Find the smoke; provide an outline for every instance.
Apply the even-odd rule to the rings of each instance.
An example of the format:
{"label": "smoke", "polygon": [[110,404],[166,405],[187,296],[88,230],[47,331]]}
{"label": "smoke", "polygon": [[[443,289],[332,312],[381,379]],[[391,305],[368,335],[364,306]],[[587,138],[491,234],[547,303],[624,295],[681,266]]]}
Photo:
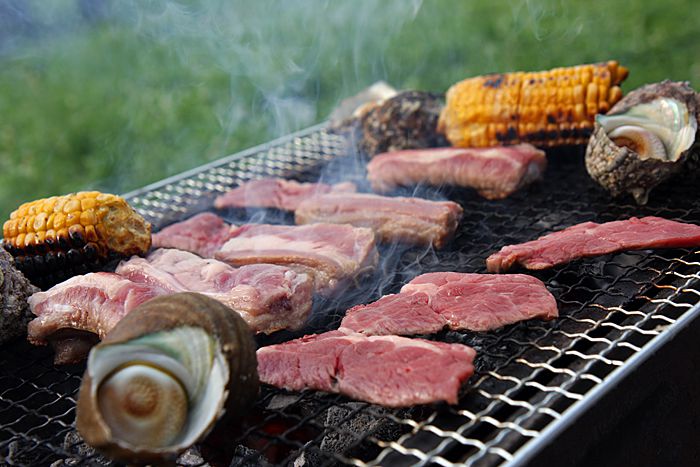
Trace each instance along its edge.
{"label": "smoke", "polygon": [[[342,98],[379,79],[386,79],[385,53],[391,41],[406,23],[414,20],[423,2],[416,0],[408,2],[396,0],[382,1],[332,2],[328,0],[307,0],[299,2],[210,0],[199,2],[181,2],[170,0],[146,2],[133,0],[112,3],[112,15],[141,35],[166,47],[181,63],[190,68],[213,67],[229,77],[228,95],[219,97],[213,108],[222,130],[229,135],[245,119],[261,119],[271,137],[285,134],[323,120],[330,108]],[[322,84],[330,79],[343,84],[335,87],[331,96]],[[251,101],[241,97],[251,95]]]}

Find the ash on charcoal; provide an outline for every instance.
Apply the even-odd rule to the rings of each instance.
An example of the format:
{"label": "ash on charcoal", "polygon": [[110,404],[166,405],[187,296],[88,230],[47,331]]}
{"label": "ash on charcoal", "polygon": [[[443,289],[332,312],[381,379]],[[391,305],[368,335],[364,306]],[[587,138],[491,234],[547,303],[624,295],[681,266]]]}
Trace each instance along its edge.
{"label": "ash on charcoal", "polygon": [[80,435],[77,431],[72,431],[66,434],[63,444],[63,449],[72,456],[58,461],[52,467],[79,465],[83,463],[85,458],[90,458],[90,465],[109,466],[117,465],[112,460],[99,454],[94,448],[86,444]]}
{"label": "ash on charcoal", "polygon": [[390,412],[386,409],[356,402],[349,402],[341,405],[334,405],[327,410],[323,423],[327,430],[321,441],[320,446],[309,446],[294,463],[300,465],[320,465],[328,462],[329,454],[333,453],[342,455],[346,457],[366,457],[379,447],[367,440],[369,436],[384,440],[396,440],[403,432],[399,425],[389,418]]}
{"label": "ash on charcoal", "polygon": [[265,459],[258,451],[241,445],[238,445],[235,450],[229,465],[231,467],[268,467],[272,465],[268,462]]}
{"label": "ash on charcoal", "polygon": [[209,467],[209,463],[207,463],[196,446],[193,446],[184,451],[178,458],[176,462],[177,466],[188,467]]}
{"label": "ash on charcoal", "polygon": [[278,394],[273,396],[267,404],[266,409],[273,410],[281,410],[296,403],[300,401],[300,396],[295,394],[293,395],[282,394]]}

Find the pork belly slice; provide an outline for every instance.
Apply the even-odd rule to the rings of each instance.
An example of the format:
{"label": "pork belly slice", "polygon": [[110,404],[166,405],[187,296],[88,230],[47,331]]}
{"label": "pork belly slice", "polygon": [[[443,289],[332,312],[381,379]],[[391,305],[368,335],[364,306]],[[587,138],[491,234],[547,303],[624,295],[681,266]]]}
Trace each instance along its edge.
{"label": "pork belly slice", "polygon": [[458,401],[458,392],[461,384],[473,374],[475,351],[468,346],[392,336],[365,336],[361,334],[332,331],[261,348],[257,351],[258,371],[261,382],[294,391],[310,389],[342,394],[351,398],[390,407],[402,407],[444,401],[455,405]]}
{"label": "pork belly slice", "polygon": [[152,284],[174,293],[182,291],[189,291],[203,293],[222,302],[240,314],[254,332],[268,334],[281,329],[298,329],[304,325],[312,308],[313,281],[307,274],[297,272],[287,267],[269,264],[257,264],[247,265],[237,269],[214,259],[204,259],[191,253],[174,249],[159,249],[150,254],[147,258],[135,257],[120,263],[115,272],[137,283]]}
{"label": "pork belly slice", "polygon": [[435,333],[446,327],[453,330],[488,331],[524,320],[536,318],[550,320],[559,316],[555,299],[538,278],[520,274],[498,275],[446,272],[421,274],[402,287],[399,293],[385,296],[370,304],[357,306],[348,310],[341,324],[341,328],[369,335],[410,335]]}
{"label": "pork belly slice", "polygon": [[649,216],[599,224],[592,222],[581,223],[525,243],[506,246],[487,258],[487,269],[492,272],[505,272],[517,263],[530,270],[540,270],[566,263],[579,258],[596,256],[628,250],[664,248],[684,248],[700,246],[700,226]]}
{"label": "pork belly slice", "polygon": [[356,193],[333,193],[311,198],[301,203],[295,212],[295,220],[297,224],[307,224],[321,222],[348,224],[358,227],[372,228],[381,242],[400,242],[421,245],[432,245],[438,248],[443,247],[455,232],[463,213],[461,206],[451,201],[440,202],[410,197],[389,197],[372,194]]}
{"label": "pork belly slice", "polygon": [[397,187],[424,184],[436,186],[449,185],[473,188],[482,196],[488,199],[502,199],[519,189],[542,177],[546,167],[545,153],[528,144],[490,148],[441,148],[406,150],[384,153],[376,156],[367,164],[368,178],[374,191],[379,192],[391,191]]}
{"label": "pork belly slice", "polygon": [[213,213],[205,212],[196,215],[184,221],[173,224],[152,235],[152,247],[157,248],[170,248],[188,251],[203,257],[211,257],[225,242],[229,237],[230,231],[235,227],[228,224],[220,217]]}
{"label": "pork belly slice", "polygon": [[345,182],[333,185],[322,183],[301,183],[296,181],[277,178],[266,178],[247,182],[217,197],[214,202],[214,206],[218,209],[231,208],[253,208],[257,207],[264,208],[274,208],[282,210],[294,211],[301,202],[309,198],[331,192],[356,192],[356,186],[350,182]]}
{"label": "pork belly slice", "polygon": [[136,283],[117,274],[104,272],[97,272],[71,278],[43,292],[38,292],[29,297],[28,301],[31,311],[37,316],[28,325],[28,340],[34,345],[46,345],[50,340],[56,349],[55,364],[74,363],[83,359],[96,339],[90,333],[101,339],[127,314],[137,306],[152,298],[169,292],[157,285]]}
{"label": "pork belly slice", "polygon": [[229,240],[214,254],[215,258],[236,266],[258,263],[267,263],[283,265],[301,272],[305,272],[313,277],[315,290],[322,294],[329,294],[343,283],[373,269],[378,259],[373,230],[366,228],[356,228],[349,225],[327,224],[320,223],[301,226],[250,224],[232,230]]}

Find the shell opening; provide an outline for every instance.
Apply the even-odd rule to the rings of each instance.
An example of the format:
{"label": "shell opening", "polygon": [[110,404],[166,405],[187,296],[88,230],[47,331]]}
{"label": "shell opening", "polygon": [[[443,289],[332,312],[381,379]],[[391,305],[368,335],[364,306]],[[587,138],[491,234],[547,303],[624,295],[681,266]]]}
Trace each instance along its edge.
{"label": "shell opening", "polygon": [[158,332],[137,338],[125,343],[106,345],[93,349],[88,360],[88,369],[92,379],[91,396],[96,398],[102,420],[109,428],[114,442],[130,450],[177,451],[191,445],[207,433],[221,414],[228,394],[226,387],[229,379],[228,365],[215,340],[201,328],[184,326],[171,330]]}
{"label": "shell opening", "polygon": [[[621,141],[623,145],[632,146],[642,159],[654,158],[659,160],[675,162],[694,144],[697,130],[697,120],[690,113],[687,105],[675,99],[664,97],[632,107],[623,113],[607,115],[597,115],[596,119],[613,141]],[[654,139],[659,140],[663,145],[663,151],[660,150]]]}
{"label": "shell opening", "polygon": [[188,403],[186,391],[179,381],[170,374],[148,365],[136,364],[127,366],[116,371],[104,380],[97,390],[98,406],[103,419],[110,428],[114,436],[136,446],[151,446],[162,447],[172,443],[182,430],[187,419]]}

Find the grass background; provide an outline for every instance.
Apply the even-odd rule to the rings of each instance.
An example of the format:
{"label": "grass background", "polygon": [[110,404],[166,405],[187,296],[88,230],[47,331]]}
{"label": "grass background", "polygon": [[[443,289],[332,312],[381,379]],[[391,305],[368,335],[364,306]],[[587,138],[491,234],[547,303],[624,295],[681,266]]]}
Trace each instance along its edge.
{"label": "grass background", "polygon": [[543,69],[616,58],[631,70],[623,90],[667,78],[687,81],[700,88],[700,43],[697,39],[698,24],[691,0],[610,2],[606,0],[568,1],[448,1],[388,0],[218,1],[0,0],[0,217],[4,219],[23,201],[90,188],[121,193],[323,120],[339,101],[382,78],[398,88],[442,91],[464,77],[491,72]]}

